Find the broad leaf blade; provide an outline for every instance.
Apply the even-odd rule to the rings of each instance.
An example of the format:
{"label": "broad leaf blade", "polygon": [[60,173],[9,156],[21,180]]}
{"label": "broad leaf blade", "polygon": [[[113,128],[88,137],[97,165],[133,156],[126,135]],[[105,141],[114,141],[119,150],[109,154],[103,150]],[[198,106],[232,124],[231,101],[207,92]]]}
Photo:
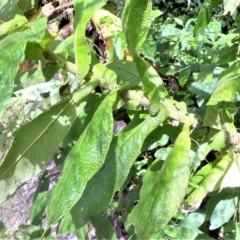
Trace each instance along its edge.
{"label": "broad leaf blade", "polygon": [[134,224],[138,238],[141,239],[148,239],[162,231],[162,230],[175,215],[181,204],[181,202],[186,194],[190,169],[190,161],[189,152],[191,148],[191,141],[189,135],[189,125],[186,125],[181,133],[180,133],[175,142],[172,150],[165,161],[158,176],[158,180],[150,192],[148,186],[143,185],[140,194],[140,200],[136,207],[132,211],[129,217],[129,222]]}
{"label": "broad leaf blade", "polygon": [[[83,106],[81,105],[77,106],[72,99],[66,99],[61,102],[39,116],[29,123],[25,125],[18,131],[11,147],[4,159],[2,160],[0,168],[0,187],[1,191],[0,198],[0,204],[7,200],[7,198],[13,194],[20,185],[30,179],[41,171],[42,167],[50,160],[57,148],[68,132]],[[77,93],[83,97],[87,95],[86,88],[89,94],[94,88],[92,84],[90,89],[88,83]],[[78,99],[80,101],[79,96]]]}
{"label": "broad leaf blade", "polygon": [[88,44],[87,40],[85,36],[85,31],[87,23],[95,12],[99,9],[104,5],[106,4],[107,0],[97,0],[99,1],[91,0],[74,0],[75,17],[74,20],[75,42],[75,58],[78,69],[78,78],[81,80],[85,77],[88,72],[90,68],[91,57],[90,52],[90,48]]}
{"label": "broad leaf blade", "polygon": [[208,105],[214,105],[221,101],[231,102],[232,101],[240,101],[240,93],[239,95],[240,89],[240,80],[239,82],[240,74],[240,68],[235,68],[237,69],[232,69],[221,74],[210,99],[207,104]]}
{"label": "broad leaf blade", "polygon": [[67,233],[72,231],[81,227],[93,216],[107,208],[108,204],[110,203],[115,192],[120,189],[128,175],[131,168],[135,160],[140,153],[142,144],[147,136],[168,117],[168,112],[164,107],[161,112],[154,117],[150,117],[134,128],[115,137],[112,142],[107,157],[103,166],[93,177],[88,183],[84,191],[82,196],[72,209],[69,214],[62,219],[59,231],[62,233]]}
{"label": "broad leaf blade", "polygon": [[34,22],[27,25],[29,29],[23,32],[19,33],[14,33],[9,35],[0,41],[0,52],[1,56],[0,61],[0,103],[1,101],[0,109],[0,117],[1,117],[6,107],[8,101],[12,94],[14,86],[14,79],[17,73],[19,64],[24,60],[25,46],[26,48],[27,41],[39,42],[43,37],[45,33],[47,20],[46,18],[40,18]]}
{"label": "broad leaf blade", "polygon": [[67,213],[80,198],[88,181],[99,169],[103,163],[110,145],[113,135],[113,128],[112,107],[116,99],[116,90],[106,97],[95,113],[91,121],[79,139],[70,152],[66,160],[62,174],[49,200],[47,207],[47,216],[49,225],[57,221]]}

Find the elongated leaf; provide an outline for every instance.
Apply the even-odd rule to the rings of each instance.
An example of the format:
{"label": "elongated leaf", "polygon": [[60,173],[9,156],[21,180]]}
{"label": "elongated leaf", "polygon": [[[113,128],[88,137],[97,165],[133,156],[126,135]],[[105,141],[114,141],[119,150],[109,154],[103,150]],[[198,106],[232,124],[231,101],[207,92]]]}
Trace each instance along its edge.
{"label": "elongated leaf", "polygon": [[85,31],[87,22],[89,21],[93,14],[95,12],[99,9],[104,5],[106,4],[107,0],[97,0],[99,1],[91,0],[74,0],[75,17],[74,20],[75,42],[75,58],[78,69],[78,78],[81,80],[85,77],[89,70],[91,61],[90,48],[88,44],[87,40],[85,36]]}
{"label": "elongated leaf", "polygon": [[3,39],[0,43],[0,56],[1,54],[0,63],[0,103],[1,101],[0,110],[0,119],[4,111],[8,101],[12,94],[14,85],[14,79],[17,73],[18,67],[20,63],[24,60],[24,54],[27,41],[32,41],[39,42],[43,37],[45,33],[47,20],[46,18],[41,18],[33,22],[28,24],[28,30],[20,33],[14,33],[9,35]]}
{"label": "elongated leaf", "polygon": [[107,208],[109,203],[110,203],[115,192],[120,189],[123,183],[124,183],[135,160],[139,154],[143,143],[145,139],[149,134],[151,132],[168,117],[168,112],[164,107],[161,112],[154,117],[150,117],[134,128],[120,134],[114,138],[104,164],[101,168],[88,183],[81,198],[72,209],[71,212],[62,219],[59,231],[62,233],[67,233],[79,228],[84,225],[87,221],[89,219],[96,214]]}
{"label": "elongated leaf", "polygon": [[[172,150],[162,166],[157,183],[154,186],[150,192],[148,186],[142,186],[140,193],[140,200],[136,207],[132,211],[129,217],[129,223],[133,223],[135,227],[137,235],[139,239],[148,239],[160,232],[167,224],[176,213],[186,193],[190,169],[190,158],[188,155],[191,148],[191,141],[189,135],[189,124],[187,124],[177,138]],[[145,189],[149,194],[144,193]]]}
{"label": "elongated leaf", "polygon": [[113,128],[112,107],[116,99],[116,90],[106,97],[95,113],[92,120],[87,127],[69,154],[65,162],[66,162],[61,176],[49,200],[47,207],[47,216],[49,225],[57,221],[67,213],[80,198],[86,185],[89,180],[99,169],[103,163],[109,148],[113,135]]}
{"label": "elongated leaf", "polygon": [[[0,187],[1,191],[0,196],[0,204],[4,202],[12,194],[13,194],[20,185],[30,179],[41,171],[42,167],[50,160],[58,146],[67,134],[76,118],[84,105],[85,104],[76,105],[73,99],[66,99],[61,102],[39,116],[29,123],[25,125],[18,131],[11,147],[4,159],[1,161],[0,172]],[[89,89],[89,83],[76,93],[84,97],[95,88],[92,82]],[[79,96],[76,98],[80,101],[81,98]],[[75,95],[73,97],[74,100]]]}
{"label": "elongated leaf", "polygon": [[150,110],[151,114],[155,114],[159,109],[159,104],[160,100],[159,93],[158,89],[154,83],[149,80],[148,73],[148,69],[147,65],[143,59],[139,56],[141,49],[141,47],[146,38],[149,29],[151,24],[151,12],[152,6],[151,1],[147,0],[141,0],[143,1],[135,0],[130,0],[126,2],[123,14],[123,29],[129,49],[130,51],[141,79],[144,89],[148,95],[151,103]]}
{"label": "elongated leaf", "polygon": [[225,101],[229,102],[234,101],[240,101],[240,93],[239,95],[240,89],[240,83],[239,79],[240,75],[240,68],[235,68],[237,69],[227,71],[222,73],[219,78],[212,95],[207,105],[214,105],[221,101]]}
{"label": "elongated leaf", "polygon": [[186,201],[186,202],[183,207],[185,211],[191,212],[199,208],[200,205],[204,197],[210,192],[212,192],[215,186],[221,178],[226,171],[228,170],[231,165],[233,161],[233,159],[228,155],[227,155],[223,157],[209,173],[199,184],[199,188],[195,189],[189,196]]}

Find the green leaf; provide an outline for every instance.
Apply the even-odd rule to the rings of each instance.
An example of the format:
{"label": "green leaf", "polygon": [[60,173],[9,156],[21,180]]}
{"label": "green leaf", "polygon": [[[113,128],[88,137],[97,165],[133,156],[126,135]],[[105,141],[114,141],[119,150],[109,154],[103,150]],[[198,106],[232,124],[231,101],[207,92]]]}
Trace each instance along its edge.
{"label": "green leaf", "polygon": [[[13,19],[18,15],[18,17],[21,16],[25,17],[24,16],[24,15],[18,6],[14,1],[5,0],[1,0],[0,3],[0,12],[1,12],[0,16],[0,20],[4,22],[5,22],[9,21]],[[1,26],[0,28],[1,30]]]}
{"label": "green leaf", "polygon": [[231,102],[232,101],[240,101],[240,81],[238,81],[238,79],[240,75],[240,71],[239,67],[234,69],[228,70],[224,72],[220,75],[219,79],[215,87],[211,97],[207,104],[208,105],[214,105],[221,101]]}
{"label": "green leaf", "polygon": [[115,232],[114,231],[114,227],[107,218],[107,216],[100,214],[98,214],[93,217],[92,217],[90,221],[96,232],[96,235],[97,239],[106,239],[111,240],[109,239],[116,240],[118,239]]}
{"label": "green leaf", "polygon": [[159,37],[182,37],[180,36],[184,35],[184,31],[177,28],[171,27],[166,26],[162,31],[161,34],[158,34]]}
{"label": "green leaf", "polygon": [[52,193],[46,208],[48,223],[49,226],[65,215],[74,205],[82,195],[88,181],[99,169],[103,163],[110,145],[113,135],[113,128],[112,107],[116,99],[116,90],[106,97],[95,113],[91,121],[83,133],[66,158],[64,168],[61,176],[57,184]]}
{"label": "green leaf", "polygon": [[151,12],[152,6],[151,1],[147,0],[137,1],[139,0],[130,0],[132,1],[127,1],[124,9],[123,16],[123,24],[123,29],[129,49],[133,57],[137,56],[141,53],[140,52],[142,45],[146,38],[149,29],[151,24]]}
{"label": "green leaf", "polygon": [[[52,107],[29,123],[21,127],[17,133],[12,145],[4,159],[1,161],[0,172],[0,187],[2,190],[0,197],[0,204],[6,201],[8,197],[12,195],[17,189],[20,186],[25,182],[40,172],[53,155],[57,148],[68,132],[79,113],[82,109],[83,105],[78,103],[78,106],[72,99],[66,98],[66,99]],[[95,88],[94,85],[89,83],[82,87],[76,94],[81,96],[83,98]],[[78,95],[77,99],[80,101],[81,99]],[[74,93],[73,98],[74,100],[75,95]]]}
{"label": "green leaf", "polygon": [[228,221],[229,221],[235,212],[238,200],[238,198],[237,197],[233,197],[235,198],[225,199],[220,201],[216,206],[212,214],[210,221],[211,225],[210,225],[209,229],[212,230],[216,229],[220,227]]}
{"label": "green leaf", "polygon": [[33,202],[31,209],[31,224],[38,226],[39,224],[39,227],[42,223],[43,214],[45,209],[48,197],[47,191],[49,190],[49,180],[48,173],[46,170],[40,179],[36,192],[35,190],[35,194]]}
{"label": "green leaf", "polygon": [[0,52],[1,56],[0,61],[0,80],[1,78],[0,87],[0,103],[1,101],[0,110],[0,117],[1,117],[12,94],[14,86],[14,79],[17,73],[19,64],[24,60],[25,46],[26,48],[27,41],[39,42],[43,37],[45,33],[46,29],[47,18],[40,18],[32,23],[27,24],[28,29],[23,32],[12,33],[0,41]]}
{"label": "green leaf", "polygon": [[114,71],[117,75],[117,83],[120,85],[129,84],[127,85],[129,89],[134,89],[139,88],[140,83],[141,85],[139,74],[136,68],[136,67],[135,63],[131,61],[122,60],[113,62],[107,64],[106,67]]}
{"label": "green leaf", "polygon": [[212,13],[212,9],[209,7],[210,8],[205,7],[202,7],[201,6],[200,11],[198,15],[197,21],[194,28],[194,34],[195,36],[204,31],[204,30],[208,25],[210,22]]}
{"label": "green leaf", "polygon": [[124,9],[123,16],[123,31],[125,35],[128,46],[134,61],[144,88],[149,98],[151,103],[150,108],[150,112],[153,116],[159,109],[160,105],[160,98],[158,89],[155,84],[150,81],[148,75],[148,67],[144,60],[139,56],[143,42],[145,41],[147,34],[151,24],[151,12],[152,6],[151,1],[147,0],[137,1],[139,0],[130,0],[132,1],[127,1]]}
{"label": "green leaf", "polygon": [[192,231],[196,233],[196,235],[194,236],[193,237],[194,240],[197,234],[198,234],[199,230],[198,230],[199,228],[203,223],[206,217],[206,214],[204,213],[198,212],[195,212],[188,214],[185,219],[180,221],[179,226],[179,227],[183,227],[188,228],[194,230]]}
{"label": "green leaf", "polygon": [[104,89],[113,90],[115,88],[116,88],[117,77],[116,73],[103,65],[104,64],[99,63],[99,64],[94,65],[93,70],[94,76],[100,80],[100,87]]}
{"label": "green leaf", "polygon": [[233,160],[232,159],[229,155],[227,155],[221,158],[221,159],[216,165],[203,179],[199,184],[199,188],[195,189],[189,196],[186,201],[186,202],[183,207],[185,211],[193,211],[199,208],[200,205],[205,196],[209,193],[213,191],[215,186],[223,175],[228,169],[231,165]]}
{"label": "green leaf", "polygon": [[89,229],[88,231],[88,226],[86,223],[85,226],[83,226],[80,230],[79,228],[76,232],[76,236],[77,234],[78,239],[85,240],[89,240],[88,233]]}
{"label": "green leaf", "polygon": [[168,223],[177,212],[186,193],[190,169],[190,159],[188,155],[191,147],[191,141],[189,135],[189,124],[187,124],[177,138],[172,150],[165,161],[158,176],[158,180],[154,186],[148,194],[144,193],[146,187],[142,186],[140,193],[140,199],[138,204],[132,211],[129,217],[129,223],[133,223],[135,227],[137,235],[139,239],[148,239],[160,232]]}
{"label": "green leaf", "polygon": [[135,160],[140,153],[141,147],[146,137],[160,124],[166,119],[169,113],[164,107],[161,112],[154,117],[150,117],[134,128],[128,131],[121,133],[113,139],[104,164],[102,167],[93,177],[88,183],[81,198],[72,209],[69,214],[64,217],[61,222],[59,231],[62,233],[67,233],[79,228],[85,224],[91,217],[107,208],[109,203],[110,203],[115,192],[119,190],[125,181]]}
{"label": "green leaf", "polygon": [[77,75],[79,79],[80,80],[81,80],[85,77],[88,72],[90,68],[91,59],[90,48],[88,44],[87,40],[85,36],[85,31],[87,23],[95,12],[99,9],[106,4],[107,0],[97,0],[99,1],[91,0],[74,0],[74,7],[75,11],[74,24],[75,39],[74,43],[75,47],[75,59],[77,66],[78,70],[78,74]]}

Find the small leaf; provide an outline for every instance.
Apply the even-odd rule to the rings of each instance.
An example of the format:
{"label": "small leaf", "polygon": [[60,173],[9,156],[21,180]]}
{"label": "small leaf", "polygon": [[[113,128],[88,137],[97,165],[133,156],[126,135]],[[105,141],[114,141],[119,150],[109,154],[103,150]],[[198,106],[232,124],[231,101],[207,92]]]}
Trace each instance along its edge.
{"label": "small leaf", "polygon": [[33,203],[31,209],[31,224],[32,224],[37,226],[42,224],[42,220],[48,197],[47,191],[49,190],[49,179],[47,175],[48,173],[46,170],[40,179],[38,186],[36,191],[35,192]]}
{"label": "small leaf", "polygon": [[236,67],[236,69],[227,70],[221,74],[210,99],[207,104],[208,105],[216,105],[218,102],[223,101],[231,102],[232,101],[240,101],[240,90],[239,92],[240,86],[240,81],[238,81],[238,79],[240,75],[240,69]]}
{"label": "small leaf", "polygon": [[216,206],[212,214],[210,221],[211,225],[210,225],[209,229],[212,230],[216,229],[220,227],[228,221],[230,220],[230,219],[233,215],[235,211],[237,206],[238,199],[239,198],[235,197],[231,199],[225,199],[220,201]]}
{"label": "small leaf", "polygon": [[97,239],[106,239],[111,240],[109,239],[116,240],[118,239],[115,232],[114,231],[114,227],[107,218],[107,216],[100,214],[98,214],[93,217],[92,217],[90,221],[96,232],[96,235]]}
{"label": "small leaf", "polygon": [[203,32],[206,27],[207,27],[210,22],[212,13],[212,9],[210,8],[205,7],[201,7],[200,10],[199,14],[198,15],[197,21],[194,28],[194,35],[198,35],[199,33]]}

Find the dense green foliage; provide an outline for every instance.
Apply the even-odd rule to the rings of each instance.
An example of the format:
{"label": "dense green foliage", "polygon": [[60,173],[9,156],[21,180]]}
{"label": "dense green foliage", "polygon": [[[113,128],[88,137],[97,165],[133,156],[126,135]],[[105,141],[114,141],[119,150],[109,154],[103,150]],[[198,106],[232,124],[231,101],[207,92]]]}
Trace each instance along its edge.
{"label": "dense green foliage", "polygon": [[[45,169],[46,164],[52,160],[61,168],[61,175],[52,193],[48,192],[49,176],[44,173],[35,194],[31,215],[31,225],[20,227],[13,235],[16,239],[20,231],[24,239],[38,237],[50,239],[50,226],[59,221],[58,235],[75,232],[79,239],[87,238],[87,223],[95,226],[97,238],[116,239],[113,226],[106,221],[111,211],[120,212],[128,235],[133,239],[211,239],[213,229],[224,235],[224,239],[240,239],[239,209],[240,185],[239,121],[240,81],[239,51],[240,15],[237,8],[240,1],[221,0],[191,1],[171,1],[129,0],[123,1],[91,0],[57,1],[59,6],[43,1],[41,10],[37,0],[1,1],[0,3],[0,118],[0,150],[3,157],[0,163],[0,204],[6,202],[22,185]],[[58,28],[67,13],[74,32],[66,37]],[[48,14],[48,6],[60,7],[63,15]],[[1,239],[9,234],[7,228],[1,227]],[[123,121],[125,126],[116,130],[119,121]],[[47,227],[43,227],[42,220],[46,215]]]}

